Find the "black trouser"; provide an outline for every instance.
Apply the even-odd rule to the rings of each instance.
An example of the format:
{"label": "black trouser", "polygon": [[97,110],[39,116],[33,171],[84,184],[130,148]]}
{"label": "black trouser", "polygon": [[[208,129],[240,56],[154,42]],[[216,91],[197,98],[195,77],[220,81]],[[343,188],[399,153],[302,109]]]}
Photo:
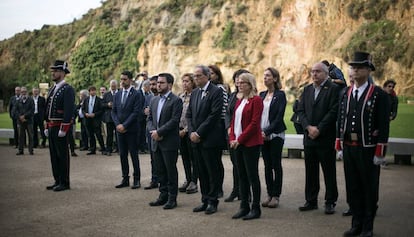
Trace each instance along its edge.
{"label": "black trouser", "polygon": [[189,184],[189,182],[193,182],[197,185],[198,175],[198,170],[196,162],[196,159],[194,159],[193,151],[191,147],[191,142],[187,134],[181,138],[180,149],[181,156],[185,173],[186,180]]}
{"label": "black trouser", "polygon": [[[114,122],[107,122],[106,125],[107,132],[106,145],[106,151],[108,152],[112,152],[114,140],[114,133],[116,133],[115,126]],[[117,143],[117,136],[115,136],[116,141]]]}
{"label": "black trouser", "polygon": [[239,174],[236,157],[235,152],[235,150],[231,148],[229,148],[230,157],[233,167],[232,173],[233,175],[233,182],[232,195],[239,197],[240,197],[239,188]]}
{"label": "black trouser", "polygon": [[44,133],[44,129],[43,118],[41,118],[42,116],[37,113],[38,114],[34,114],[33,127],[34,134],[33,135],[33,141],[34,147],[37,147],[39,145],[38,130],[39,128],[42,139],[42,145],[44,146],[46,142],[46,137]]}
{"label": "black trouser", "polygon": [[269,141],[265,141],[262,147],[262,154],[264,162],[265,170],[265,176],[267,191],[269,197],[280,197],[281,191],[282,191],[283,173],[282,165],[281,161],[282,157],[282,152],[284,141],[281,137],[276,137]]}
{"label": "black trouser", "polygon": [[221,148],[204,148],[201,143],[196,143],[198,144],[193,145],[193,153],[195,158],[198,165],[199,176],[200,186],[202,197],[202,202],[214,205],[218,205],[218,194],[220,190],[220,168],[219,161],[221,153]]}
{"label": "black trouser", "polygon": [[170,151],[163,151],[158,148],[155,152],[155,156],[157,168],[157,174],[160,184],[159,188],[160,194],[159,199],[163,200],[176,201],[178,190],[178,173],[176,165],[178,157],[178,150]]}
{"label": "black trouser", "polygon": [[136,142],[138,137],[137,132],[117,133],[118,137],[120,158],[122,171],[122,177],[125,179],[129,178],[129,173],[128,152],[130,153],[130,154],[133,167],[133,175],[134,179],[139,180],[140,180],[140,169],[138,151]]}
{"label": "black trouser", "polygon": [[81,140],[80,147],[87,149],[89,148],[88,139],[88,130],[87,130],[85,118],[81,118]]}
{"label": "black trouser", "polygon": [[18,146],[19,152],[23,152],[25,144],[26,144],[26,133],[27,131],[28,143],[28,148],[29,152],[33,153],[33,125],[32,123],[28,123],[24,122],[26,123],[20,123],[18,124],[19,134],[19,144]]}
{"label": "black trouser", "polygon": [[52,169],[53,175],[56,183],[61,185],[68,186],[70,185],[69,174],[70,166],[70,162],[68,146],[68,136],[62,137],[58,137],[58,133],[60,129],[60,126],[48,127],[49,143],[49,147]]}
{"label": "black trouser", "polygon": [[240,144],[235,150],[236,162],[238,168],[239,174],[239,185],[241,201],[241,208],[249,208],[249,200],[250,186],[252,191],[252,208],[260,208],[261,185],[259,177],[258,164],[260,153],[260,146],[247,147]]}
{"label": "black trouser", "polygon": [[139,123],[140,129],[138,143],[138,148],[140,151],[144,151],[146,150],[148,146],[146,136],[147,138],[146,119],[144,119]]}
{"label": "black trouser", "polygon": [[12,119],[13,124],[14,138],[14,144],[17,149],[19,142],[19,135],[18,120],[16,119]]}
{"label": "black trouser", "polygon": [[336,157],[334,147],[308,146],[304,146],[305,160],[305,168],[306,176],[305,191],[305,195],[306,201],[312,204],[317,205],[318,200],[317,199],[320,188],[319,171],[319,164],[321,164],[322,170],[323,172],[326,190],[325,197],[325,204],[335,204],[337,200],[338,196],[337,184],[336,177]]}
{"label": "black trouser", "polygon": [[75,124],[72,124],[70,127],[69,131],[67,133],[68,140],[69,146],[71,153],[74,153],[75,151],[75,141],[74,134],[73,134],[75,130],[76,127]]}
{"label": "black trouser", "polygon": [[353,214],[352,225],[354,227],[362,229],[362,231],[373,231],[373,224],[376,213],[379,193],[379,185],[380,167],[373,164],[373,159],[375,152],[375,147],[369,148],[365,148],[361,146],[352,146],[344,145],[343,154],[346,187],[348,202]]}
{"label": "black trouser", "polygon": [[91,151],[94,152],[96,151],[96,142],[95,135],[103,152],[104,150],[105,152],[105,147],[103,138],[102,133],[101,126],[101,122],[96,122],[92,120],[94,119],[87,119],[86,122],[87,127],[88,131],[89,142],[90,148]]}

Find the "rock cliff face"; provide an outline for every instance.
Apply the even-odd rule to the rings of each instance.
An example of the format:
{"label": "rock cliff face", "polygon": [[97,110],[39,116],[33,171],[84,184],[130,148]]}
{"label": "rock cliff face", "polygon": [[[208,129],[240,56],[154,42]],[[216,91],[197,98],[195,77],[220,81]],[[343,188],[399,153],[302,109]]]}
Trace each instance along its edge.
{"label": "rock cliff face", "polygon": [[[117,32],[112,34],[128,35],[122,46],[129,49],[128,56],[124,51],[123,58],[134,58],[139,64],[139,70],[147,70],[151,75],[163,72],[171,72],[178,78],[185,73],[192,72],[195,64],[217,64],[221,69],[226,80],[233,88],[232,73],[239,68],[249,69],[257,78],[259,89],[263,89],[262,77],[264,69],[270,66],[274,67],[280,71],[283,87],[292,101],[299,88],[311,81],[309,71],[313,64],[324,59],[334,63],[348,76],[348,66],[346,62],[356,49],[371,52],[377,70],[373,75],[375,81],[379,86],[387,79],[394,78],[397,82],[397,94],[414,97],[414,5],[411,0],[246,0],[239,1],[233,0],[156,0],[152,1],[136,0],[106,0],[102,7],[91,11],[82,19],[70,24],[62,26],[62,32],[70,32],[63,36],[69,38],[77,36],[70,49],[55,56],[66,55],[71,65],[75,65],[77,59],[76,52],[91,38],[98,42],[100,36],[91,37],[102,25]],[[15,64],[14,60],[21,60],[20,65],[24,65],[24,57],[14,55],[2,46],[0,52],[0,68],[12,68]],[[115,56],[112,62],[99,70],[104,71],[99,77],[107,79],[116,78],[123,65]],[[32,40],[50,32],[52,27],[45,27],[41,31],[30,34]],[[53,57],[49,55],[36,60],[42,61],[46,69]],[[143,38],[135,49],[128,41],[135,42],[134,38]],[[75,26],[83,28],[82,33],[74,32]],[[83,77],[74,70],[73,77]],[[30,40],[26,40],[26,45],[30,47]],[[49,43],[48,48],[56,47]]]}
{"label": "rock cliff face", "polygon": [[[259,88],[263,88],[261,81],[264,68],[271,66],[277,68],[281,74],[284,88],[290,95],[294,94],[296,89],[310,80],[309,69],[314,63],[324,59],[334,63],[348,76],[348,66],[346,61],[355,49],[363,50],[376,49],[375,46],[368,45],[346,49],[360,27],[370,21],[363,18],[356,20],[349,16],[351,10],[350,4],[356,1],[332,1],[310,0],[272,1],[260,0],[258,1],[227,1],[219,8],[213,8],[208,5],[201,9],[193,7],[189,3],[184,11],[178,16],[166,10],[159,13],[158,20],[152,23],[151,32],[137,53],[137,59],[150,74],[165,71],[171,72],[178,76],[192,71],[195,64],[217,64],[223,72],[226,81],[231,84],[232,73],[239,68],[246,68],[257,76]],[[413,78],[414,64],[404,64],[391,58],[381,62],[376,61],[376,56],[386,53],[379,50],[372,52],[374,63],[383,73],[374,75],[375,82],[380,85],[385,79],[394,78],[398,82],[397,93],[413,95]],[[403,33],[407,39],[414,39],[414,5],[402,10],[396,5],[388,9],[385,15],[376,21],[385,19],[397,22],[398,27],[408,30]],[[196,25],[199,30],[199,42],[195,45],[184,45],[185,36]],[[230,40],[230,47],[220,47],[220,43],[230,24],[233,24]],[[164,30],[170,27],[176,28],[175,34],[166,35]],[[123,4],[133,6],[132,1]]]}

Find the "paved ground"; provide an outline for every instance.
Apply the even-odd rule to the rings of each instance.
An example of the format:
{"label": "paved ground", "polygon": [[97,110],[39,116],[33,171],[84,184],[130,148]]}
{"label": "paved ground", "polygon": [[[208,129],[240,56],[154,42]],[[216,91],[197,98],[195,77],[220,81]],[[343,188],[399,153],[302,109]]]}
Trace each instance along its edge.
{"label": "paved ground", "polygon": [[[208,216],[203,213],[193,213],[191,209],[200,203],[200,194],[178,194],[178,208],[166,211],[159,207],[151,207],[147,204],[158,196],[158,190],[147,190],[115,189],[114,186],[120,182],[120,165],[118,156],[99,156],[87,157],[84,152],[77,151],[80,156],[71,159],[71,190],[58,193],[44,189],[52,182],[50,163],[47,149],[35,149],[35,155],[15,156],[16,150],[9,146],[0,145],[0,236],[156,236],[342,236],[343,231],[349,228],[351,219],[341,216],[341,212],[347,207],[345,203],[344,179],[342,162],[337,162],[339,197],[336,214],[328,216],[324,214],[321,200],[319,210],[303,213],[297,209],[304,201],[304,164],[302,159],[283,159],[284,177],[280,207],[276,209],[262,209],[262,218],[250,221],[232,220],[231,216],[237,211],[239,202],[225,203],[221,200],[217,214]],[[414,166],[391,165],[389,169],[382,170],[379,209],[374,232],[376,236],[413,236],[414,232],[414,171]],[[147,185],[150,176],[149,155],[141,155],[142,185]],[[224,188],[225,196],[229,194],[231,187],[231,163],[228,156],[223,156],[226,172]],[[265,196],[265,187],[262,161],[260,161],[262,188],[262,200]],[[183,180],[182,164],[180,159],[178,163],[180,185]],[[324,192],[322,188],[319,200],[323,199]]]}

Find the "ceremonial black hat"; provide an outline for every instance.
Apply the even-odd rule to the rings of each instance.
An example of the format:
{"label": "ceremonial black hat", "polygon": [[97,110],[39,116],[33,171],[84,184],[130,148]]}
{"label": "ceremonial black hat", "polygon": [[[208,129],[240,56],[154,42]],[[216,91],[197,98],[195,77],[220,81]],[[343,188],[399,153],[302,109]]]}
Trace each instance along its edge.
{"label": "ceremonial black hat", "polygon": [[372,57],[369,53],[363,52],[355,52],[354,55],[354,57],[352,61],[348,62],[348,64],[352,66],[353,65],[360,65],[370,67],[372,71],[375,71],[375,67],[372,62]]}
{"label": "ceremonial black hat", "polygon": [[51,69],[56,69],[61,70],[65,72],[65,74],[69,74],[70,72],[68,68],[68,63],[62,60],[56,60],[54,64],[55,65],[50,66]]}

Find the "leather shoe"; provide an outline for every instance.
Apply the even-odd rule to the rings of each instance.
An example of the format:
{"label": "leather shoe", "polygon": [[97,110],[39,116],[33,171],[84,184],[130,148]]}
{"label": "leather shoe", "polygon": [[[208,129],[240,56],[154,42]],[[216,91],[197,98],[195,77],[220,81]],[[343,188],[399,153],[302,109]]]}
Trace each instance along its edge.
{"label": "leather shoe", "polygon": [[194,208],[193,211],[194,212],[200,212],[205,211],[208,205],[206,203],[202,203],[201,205]]}
{"label": "leather shoe", "polygon": [[70,189],[70,187],[65,185],[59,185],[55,187],[54,186],[53,191],[57,192],[66,190]]}
{"label": "leather shoe", "polygon": [[115,186],[115,188],[120,188],[129,187],[129,181],[122,181],[120,184]]}
{"label": "leather shoe", "polygon": [[229,196],[230,197],[225,198],[224,201],[225,202],[233,202],[237,197],[238,199],[238,195],[232,192]]}
{"label": "leather shoe", "polygon": [[137,189],[141,187],[140,181],[134,181],[133,186],[132,185],[131,189]]}
{"label": "leather shoe", "polygon": [[54,185],[50,185],[45,188],[48,190],[52,190],[57,186],[59,185],[56,183],[52,184]]}
{"label": "leather shoe", "polygon": [[85,151],[89,149],[90,148],[84,147],[82,147],[78,150],[83,151]]}
{"label": "leather shoe", "polygon": [[335,204],[326,204],[325,207],[325,214],[329,214],[328,215],[336,213],[335,212]]}
{"label": "leather shoe", "polygon": [[158,184],[154,182],[151,182],[148,186],[144,187],[145,190],[154,189],[154,188],[158,188]]}
{"label": "leather shoe", "polygon": [[241,208],[237,213],[232,216],[232,219],[238,219],[245,216],[250,212],[250,208]]}
{"label": "leather shoe", "polygon": [[361,233],[361,228],[353,227],[352,228],[344,232],[343,235],[345,237],[359,236]]}
{"label": "leather shoe", "polygon": [[352,212],[350,208],[348,209],[344,211],[343,210],[342,216],[352,216]]}
{"label": "leather shoe", "polygon": [[21,152],[17,152],[16,155],[23,155],[25,153]]}
{"label": "leather shoe", "polygon": [[161,206],[167,203],[167,201],[168,200],[158,199],[154,201],[149,203],[150,206]]}
{"label": "leather shoe", "polygon": [[95,155],[97,153],[95,152],[91,151],[86,154],[87,155]]}
{"label": "leather shoe", "polygon": [[187,195],[188,194],[198,193],[196,192],[198,192],[198,188],[196,183],[192,182],[191,181],[186,190]]}
{"label": "leather shoe", "polygon": [[75,152],[71,152],[71,156],[73,157],[77,157],[78,156]]}
{"label": "leather shoe", "polygon": [[252,209],[247,215],[243,217],[243,220],[249,220],[253,219],[260,218],[261,214],[261,210],[256,208],[254,209]]}
{"label": "leather shoe", "polygon": [[312,204],[308,202],[306,202],[303,206],[299,207],[299,210],[302,211],[308,211],[318,209],[318,206],[316,204]]}
{"label": "leather shoe", "polygon": [[175,201],[169,201],[164,205],[163,209],[167,210],[170,209],[175,209],[173,208],[177,207],[177,202]]}
{"label": "leather shoe", "polygon": [[371,231],[363,231],[360,235],[360,237],[372,237],[373,236],[373,232]]}
{"label": "leather shoe", "polygon": [[209,215],[214,213],[217,212],[217,206],[212,204],[208,204],[207,208],[205,210],[205,214]]}
{"label": "leather shoe", "polygon": [[189,181],[188,183],[187,181],[183,183],[178,189],[179,192],[186,192],[187,187],[189,186]]}

